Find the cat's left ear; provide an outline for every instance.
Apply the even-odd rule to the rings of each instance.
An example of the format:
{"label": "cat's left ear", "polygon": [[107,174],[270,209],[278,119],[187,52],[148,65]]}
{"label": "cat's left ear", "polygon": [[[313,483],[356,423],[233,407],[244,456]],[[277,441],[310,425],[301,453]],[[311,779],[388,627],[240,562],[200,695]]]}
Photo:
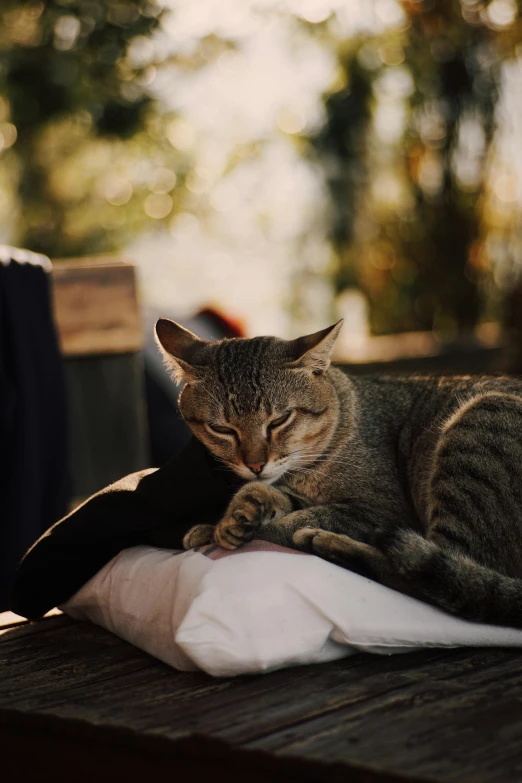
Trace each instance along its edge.
{"label": "cat's left ear", "polygon": [[175,381],[194,382],[198,380],[205,363],[205,350],[209,344],[175,322],[161,317],[157,322],[155,328],[157,342],[172,373]]}
{"label": "cat's left ear", "polygon": [[310,335],[304,336],[289,342],[289,353],[291,357],[288,367],[298,369],[309,369],[315,374],[320,375],[325,373],[330,365],[332,349],[343,324],[342,319],[335,324],[325,329]]}

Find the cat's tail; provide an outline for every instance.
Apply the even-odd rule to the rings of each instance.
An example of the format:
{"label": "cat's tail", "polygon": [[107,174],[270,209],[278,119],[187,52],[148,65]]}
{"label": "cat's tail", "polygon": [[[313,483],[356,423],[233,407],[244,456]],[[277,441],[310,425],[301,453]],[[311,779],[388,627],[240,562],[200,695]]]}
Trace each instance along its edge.
{"label": "cat's tail", "polygon": [[505,576],[494,570],[477,563],[470,558],[441,548],[435,543],[415,532],[402,530],[387,547],[387,554],[393,567],[411,588],[407,590],[411,595],[431,603],[452,614],[474,621],[522,628],[522,579]]}

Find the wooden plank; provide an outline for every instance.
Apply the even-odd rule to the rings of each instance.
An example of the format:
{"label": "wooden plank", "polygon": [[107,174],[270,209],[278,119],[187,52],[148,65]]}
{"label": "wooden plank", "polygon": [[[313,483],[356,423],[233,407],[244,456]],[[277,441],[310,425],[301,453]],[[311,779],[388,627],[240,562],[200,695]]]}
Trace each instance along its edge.
{"label": "wooden plank", "polygon": [[20,635],[19,628],[5,634],[0,641],[0,707],[14,706],[21,711],[37,711],[41,702],[45,707],[45,696],[55,697],[60,694],[62,700],[74,701],[75,693],[83,688],[116,693],[124,678],[128,678],[131,686],[137,673],[140,678],[144,674],[146,679],[181,675],[115,636],[102,630],[69,620],[69,625],[46,630],[45,625],[49,626],[50,620],[44,624],[40,622],[33,624],[40,628],[40,633],[31,635]]}
{"label": "wooden plank", "polygon": [[411,778],[405,779],[351,766],[275,757],[261,752],[239,749],[209,737],[195,736],[173,742],[161,736],[141,736],[123,728],[94,727],[83,721],[66,721],[46,716],[19,715],[0,708],[0,754],[4,779],[18,782],[59,783],[124,780],[128,783],[140,783],[144,780],[212,781],[234,783],[284,783],[295,780],[304,783],[416,783]]}
{"label": "wooden plank", "polygon": [[350,762],[363,765],[378,762],[378,768],[440,781],[473,781],[484,783],[520,781],[522,775],[520,681],[520,676],[516,685],[516,695],[511,695],[512,680],[508,688],[499,681],[498,686],[465,690],[457,694],[448,694],[443,698],[429,688],[414,688],[409,692],[399,692],[392,698],[374,699],[356,713],[352,710],[341,711],[293,728],[278,735],[271,735],[248,746],[275,752],[312,758],[329,758],[336,762],[349,758]]}
{"label": "wooden plank", "polygon": [[350,764],[425,780],[515,783],[522,778],[522,665],[519,651],[491,649],[432,650],[390,657],[359,655],[330,664],[292,668],[261,676],[215,679],[200,672],[182,673],[173,670],[102,629],[59,617],[69,625],[51,627],[52,620],[30,624],[41,630],[29,635],[24,628],[13,628],[0,639],[0,707],[14,709],[17,714],[43,715],[69,721],[83,721],[98,727],[125,727],[140,736],[160,736],[174,740],[193,735],[205,735],[243,747],[279,755]]}
{"label": "wooden plank", "polygon": [[100,257],[57,261],[53,265],[52,276],[55,320],[62,352],[66,356],[78,356],[135,352],[141,349],[143,342],[141,318],[137,301],[135,271],[133,266],[115,258]]}
{"label": "wooden plank", "polygon": [[69,454],[73,498],[89,497],[93,493],[125,475],[150,466],[147,425],[143,384],[143,359],[140,352],[120,355],[71,357],[66,360],[65,367],[68,400],[70,441]]}
{"label": "wooden plank", "polygon": [[[468,654],[445,650],[384,659],[360,655],[332,665],[300,667],[263,677],[214,679],[200,673],[185,675],[174,672],[168,690],[162,684],[157,693],[154,687],[133,691],[129,705],[122,694],[115,700],[114,695],[105,691],[84,694],[81,704],[77,703],[79,710],[92,706],[102,719],[106,708],[124,711],[130,720],[138,719],[141,727],[149,725],[150,718],[155,721],[159,698],[172,704],[192,691],[205,695],[205,714],[214,729],[222,728],[239,741],[247,741],[265,732],[305,718],[366,698],[369,692],[383,692],[402,687],[413,681],[436,678],[440,670],[455,677],[472,668],[474,672],[489,666],[499,666],[499,652],[487,651],[470,663]],[[5,639],[0,649],[10,662],[10,680],[20,679],[20,689],[15,689],[15,704],[22,704],[38,688],[39,699],[49,697],[46,707],[63,702],[63,694],[78,686],[78,673],[101,673],[116,655],[135,659],[137,663],[154,660],[117,637],[88,624],[74,624],[73,626],[54,630],[51,638],[42,636],[27,641],[21,646],[15,633]],[[264,711],[252,723],[251,705],[254,699],[263,700]],[[0,685],[0,697],[3,701],[13,689],[7,681]],[[183,710],[181,724],[184,729],[194,712],[190,708]],[[72,657],[76,658],[77,665],[73,674],[68,665]],[[44,670],[52,672],[54,683],[42,676]],[[177,724],[176,716],[166,715],[172,726]]]}
{"label": "wooden plank", "polygon": [[522,736],[522,669],[519,655],[515,653],[500,654],[496,666],[487,665],[483,673],[473,670],[481,653],[468,653],[469,670],[461,673],[456,682],[454,677],[416,682],[407,687],[369,699],[355,708],[351,705],[304,723],[267,735],[248,746],[273,752],[338,761],[349,758],[351,763],[370,764],[378,760],[377,768],[443,781],[514,782],[521,780],[522,756],[519,743]]}
{"label": "wooden plank", "polygon": [[[9,704],[22,709],[41,709],[68,718],[87,718],[95,723],[120,725],[124,715],[126,724],[139,731],[160,731],[171,737],[185,736],[188,731],[207,733],[244,744],[349,706],[353,709],[373,699],[403,690],[409,699],[408,689],[426,681],[431,682],[444,672],[454,678],[467,672],[496,665],[500,670],[506,654],[488,650],[471,661],[469,651],[437,651],[383,659],[361,655],[333,665],[304,667],[278,672],[268,676],[222,680],[215,680],[200,673],[185,675],[175,673],[165,680],[144,678],[142,685],[135,683],[132,689],[125,688],[121,678],[117,695],[110,689],[89,686],[91,674],[105,677],[103,654],[93,648],[86,637],[87,627],[80,627],[81,634],[73,644],[68,640],[57,640],[53,652],[42,637],[33,641],[12,673],[16,680],[23,680],[20,690],[2,686],[2,704],[10,691]],[[70,651],[73,646],[82,647],[82,657],[78,655],[73,680],[67,668],[70,664]],[[447,678],[437,689],[440,693],[462,689],[456,682],[448,684]],[[50,674],[47,679],[29,669],[33,659]],[[129,647],[129,659],[141,654]]]}
{"label": "wooden plank", "polygon": [[[53,713],[69,717],[87,716],[95,722],[110,723],[124,713],[129,724],[137,731],[159,730],[171,737],[185,736],[188,731],[226,737],[241,742],[297,721],[302,721],[328,710],[342,690],[341,704],[346,699],[353,701],[366,698],[368,694],[367,684],[359,685],[367,676],[367,667],[373,665],[373,661],[362,655],[333,665],[298,667],[262,676],[244,678],[214,679],[200,673],[185,675],[182,680],[136,690],[119,694],[117,701],[107,693],[85,694],[80,701],[62,701],[48,706]],[[390,690],[390,682],[384,682],[384,691]]]}
{"label": "wooden plank", "polygon": [[[73,719],[83,716],[100,725],[120,725],[123,714],[127,725],[140,732],[157,732],[175,739],[190,733],[207,734],[239,744],[284,752],[289,741],[297,733],[304,738],[315,737],[322,722],[330,720],[336,726],[340,715],[344,709],[355,725],[371,711],[383,712],[392,704],[395,709],[408,708],[425,691],[431,699],[445,700],[449,696],[464,689],[458,684],[432,680],[430,672],[438,667],[430,655],[423,654],[423,662],[411,667],[417,678],[412,678],[406,668],[404,678],[395,682],[382,659],[368,661],[364,656],[357,667],[353,661],[276,673],[262,677],[233,679],[221,689],[205,688],[202,682],[183,693],[174,692],[167,684],[154,683],[145,689],[139,688],[118,696],[117,701],[103,694],[53,706],[51,713]],[[468,657],[459,661],[456,670],[477,668],[479,661]],[[340,745],[349,758],[349,748],[341,738]],[[439,668],[451,664],[451,660],[438,662]],[[265,747],[273,738],[275,747]],[[376,667],[372,677],[371,668]]]}

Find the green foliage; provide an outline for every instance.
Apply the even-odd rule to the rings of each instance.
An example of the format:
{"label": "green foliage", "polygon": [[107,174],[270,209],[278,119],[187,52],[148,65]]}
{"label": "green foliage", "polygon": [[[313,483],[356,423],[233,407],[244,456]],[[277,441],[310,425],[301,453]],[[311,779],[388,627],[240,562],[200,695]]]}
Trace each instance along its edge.
{"label": "green foliage", "polygon": [[160,9],[154,0],[55,0],[20,2],[3,0],[0,19],[0,91],[3,113],[17,132],[16,143],[3,158],[11,180],[16,179],[20,210],[15,217],[17,225],[13,241],[52,255],[78,254],[109,249],[118,244],[117,232],[111,232],[107,219],[112,207],[101,197],[95,205],[88,171],[77,170],[78,183],[85,182],[83,192],[76,193],[77,202],[92,220],[69,219],[71,193],[57,183],[56,166],[65,157],[73,158],[83,150],[85,168],[88,158],[88,146],[97,141],[106,152],[113,146],[113,160],[124,153],[121,140],[132,139],[145,128],[154,107],[151,98],[139,84],[145,69],[128,58],[129,45],[134,41],[150,35],[158,24]]}
{"label": "green foliage", "polygon": [[[350,246],[355,239],[354,226],[358,196],[367,183],[366,146],[369,125],[371,118],[372,74],[361,65],[357,56],[361,47],[360,41],[353,41],[346,52],[341,51],[339,58],[347,79],[347,86],[325,98],[326,121],[322,130],[313,140],[316,150],[325,163],[335,158],[336,166],[326,166],[326,177],[332,197],[332,238],[337,247]],[[353,273],[347,264],[339,269],[338,287],[342,288],[353,283]]]}
{"label": "green foliage", "polygon": [[[332,204],[330,234],[338,258],[334,278],[337,292],[356,285],[368,296],[374,333],[432,328],[449,338],[470,331],[482,316],[494,280],[487,240],[492,223],[511,242],[517,220],[490,207],[490,196],[496,135],[495,114],[503,62],[516,56],[522,29],[511,0],[402,0],[403,20],[383,24],[379,32],[342,40],[333,12],[318,23],[285,12],[310,36],[316,36],[326,50],[335,50],[341,77],[324,99],[326,121],[310,142],[328,185]],[[241,160],[254,159],[265,141],[250,137],[230,147],[227,166],[214,169],[211,198],[198,178],[207,164],[198,165],[199,133],[183,117],[174,118],[154,102],[150,86],[162,65],[174,64],[177,76],[205,68],[241,43],[222,34],[219,24],[193,35],[189,46],[175,54],[156,46],[156,29],[166,39],[183,6],[163,13],[155,0],[4,0],[0,7],[0,209],[3,224],[12,227],[8,240],[57,257],[119,249],[148,222],[158,224],[183,211],[208,217],[218,235],[214,211],[217,187]],[[299,151],[307,146],[299,131]],[[226,56],[219,67],[229,73]]]}
{"label": "green foliage", "polygon": [[[95,131],[121,137],[132,135],[141,125],[143,110],[149,99],[141,96],[130,99],[121,93],[123,71],[120,63],[125,57],[129,43],[137,36],[148,36],[157,25],[159,8],[144,0],[123,3],[116,0],[97,2],[90,0],[47,0],[44,7],[39,3],[10,3],[3,9],[3,74],[5,81],[5,93],[11,105],[11,115],[21,137],[33,134],[34,128],[64,114],[82,110],[89,112],[93,118]],[[127,66],[126,80],[138,76],[141,69]]]}
{"label": "green foliage", "polygon": [[[351,47],[348,57],[341,49],[339,58],[347,84],[340,92],[326,97],[328,121],[322,134],[312,141],[327,170],[333,209],[331,233],[339,260],[337,283],[339,291],[350,284],[363,288],[370,302],[372,326],[376,333],[435,328],[448,338],[472,329],[484,310],[481,296],[484,273],[482,218],[487,158],[493,141],[495,112],[502,61],[514,55],[522,34],[520,21],[500,29],[489,23],[484,3],[462,5],[458,0],[404,2],[405,24]],[[382,140],[371,125],[385,78],[410,81],[403,130],[397,140]],[[380,176],[387,171],[400,193],[385,206],[373,192]],[[471,127],[475,139],[482,139],[472,161],[461,160],[470,154],[465,133]]]}

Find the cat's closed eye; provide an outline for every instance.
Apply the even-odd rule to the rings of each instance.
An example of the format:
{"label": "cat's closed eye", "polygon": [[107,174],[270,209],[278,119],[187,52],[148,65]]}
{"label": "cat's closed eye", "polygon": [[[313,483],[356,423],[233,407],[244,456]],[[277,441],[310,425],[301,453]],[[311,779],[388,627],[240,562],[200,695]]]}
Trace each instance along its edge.
{"label": "cat's closed eye", "polygon": [[231,435],[235,437],[237,434],[235,430],[231,428],[226,426],[218,425],[207,423],[207,427],[214,433],[219,434]]}
{"label": "cat's closed eye", "polygon": [[268,430],[272,430],[276,429],[289,421],[289,420],[292,415],[292,411],[289,411],[277,418],[271,421],[268,426]]}

